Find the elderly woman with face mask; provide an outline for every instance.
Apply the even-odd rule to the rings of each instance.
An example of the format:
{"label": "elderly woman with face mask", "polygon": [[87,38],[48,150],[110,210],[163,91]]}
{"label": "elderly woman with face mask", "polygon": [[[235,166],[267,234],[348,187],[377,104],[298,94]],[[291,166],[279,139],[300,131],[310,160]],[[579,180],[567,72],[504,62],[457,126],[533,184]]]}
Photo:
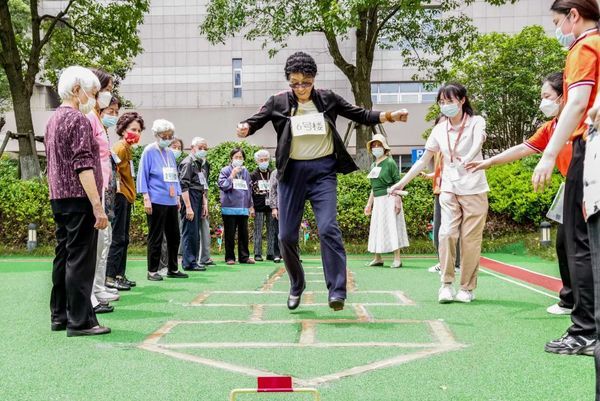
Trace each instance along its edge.
{"label": "elderly woman with face mask", "polygon": [[99,325],[90,300],[95,273],[98,230],[107,229],[108,221],[101,199],[103,180],[98,144],[95,140],[90,122],[85,115],[94,110],[96,93],[100,90],[100,81],[90,70],[75,65],[64,70],[58,82],[58,92],[63,102],[47,123],[45,137],[50,199],[56,225],[56,254],[53,265],[51,303],[51,331],[67,330],[67,336],[99,335],[109,333],[110,329]]}
{"label": "elderly woman with face mask", "polygon": [[267,237],[267,252],[266,256],[267,260],[274,260],[274,244],[276,240],[273,228],[273,220],[271,217],[271,209],[267,200],[270,188],[269,182],[272,173],[269,167],[270,161],[270,155],[267,150],[263,149],[255,153],[254,158],[258,166],[251,174],[252,186],[252,194],[255,213],[254,230],[254,255],[256,261],[262,261],[263,225],[266,225]]}
{"label": "elderly woman with face mask", "polygon": [[156,141],[146,146],[140,160],[139,171],[137,178],[137,191],[142,194],[149,227],[147,256],[148,272],[147,278],[151,281],[160,281],[164,278],[158,273],[163,235],[166,235],[168,252],[168,270],[167,277],[174,278],[188,278],[187,274],[178,271],[177,252],[179,247],[180,237],[178,217],[178,212],[180,205],[179,197],[181,192],[175,156],[168,148],[173,140],[175,127],[172,123],[166,120],[160,119],[154,121],[152,128]]}

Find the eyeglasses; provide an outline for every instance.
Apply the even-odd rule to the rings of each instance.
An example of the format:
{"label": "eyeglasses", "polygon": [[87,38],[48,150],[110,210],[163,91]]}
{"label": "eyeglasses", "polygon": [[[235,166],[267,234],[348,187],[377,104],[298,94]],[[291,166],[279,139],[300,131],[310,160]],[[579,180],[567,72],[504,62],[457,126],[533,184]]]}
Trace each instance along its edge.
{"label": "eyeglasses", "polygon": [[455,101],[453,100],[440,100],[437,102],[439,106],[447,105],[455,103]]}
{"label": "eyeglasses", "polygon": [[295,89],[304,88],[308,88],[314,85],[314,82],[302,82],[300,83],[291,83],[289,84],[290,88]]}

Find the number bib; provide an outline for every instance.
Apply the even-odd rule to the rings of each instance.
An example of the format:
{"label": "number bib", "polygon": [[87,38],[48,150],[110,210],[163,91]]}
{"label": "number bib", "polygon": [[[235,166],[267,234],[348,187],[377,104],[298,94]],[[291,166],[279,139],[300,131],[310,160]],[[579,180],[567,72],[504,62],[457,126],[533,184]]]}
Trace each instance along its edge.
{"label": "number bib", "polygon": [[270,189],[269,181],[265,180],[259,180],[258,183],[258,187],[260,191],[269,191]]}
{"label": "number bib", "polygon": [[237,190],[248,190],[248,186],[246,181],[243,179],[233,179],[233,188]]}
{"label": "number bib", "polygon": [[369,179],[378,179],[381,172],[382,167],[373,167],[373,168],[369,173],[367,177]]}
{"label": "number bib", "polygon": [[310,114],[291,117],[292,135],[296,137],[300,136],[311,135],[327,135],[327,128],[323,113],[313,113],[315,114]]}
{"label": "number bib", "polygon": [[199,172],[198,175],[199,180],[200,184],[204,187],[207,187],[207,183],[206,178],[204,174],[204,172]]}
{"label": "number bib", "polygon": [[178,177],[177,170],[173,167],[163,167],[163,178],[165,182],[169,182],[171,183],[178,182]]}

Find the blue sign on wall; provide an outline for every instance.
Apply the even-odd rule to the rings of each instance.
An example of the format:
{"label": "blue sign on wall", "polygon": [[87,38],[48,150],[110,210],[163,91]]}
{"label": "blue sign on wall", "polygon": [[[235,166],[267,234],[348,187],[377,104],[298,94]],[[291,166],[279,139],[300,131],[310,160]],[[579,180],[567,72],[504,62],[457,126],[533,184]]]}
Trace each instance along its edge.
{"label": "blue sign on wall", "polygon": [[423,148],[415,148],[411,150],[411,163],[413,164],[417,162],[423,155],[425,153],[425,149]]}

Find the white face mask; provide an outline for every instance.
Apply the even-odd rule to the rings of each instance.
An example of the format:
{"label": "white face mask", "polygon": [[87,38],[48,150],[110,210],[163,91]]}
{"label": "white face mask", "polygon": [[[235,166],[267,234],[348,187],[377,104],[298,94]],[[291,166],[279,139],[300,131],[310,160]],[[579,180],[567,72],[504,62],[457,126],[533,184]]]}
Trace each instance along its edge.
{"label": "white face mask", "polygon": [[372,148],[372,153],[375,158],[379,158],[383,156],[384,154],[384,149],[382,148]]}
{"label": "white face mask", "polygon": [[112,94],[109,92],[104,91],[99,93],[98,96],[97,102],[100,109],[103,109],[109,106],[112,98]]}
{"label": "white face mask", "polygon": [[87,96],[88,100],[85,104],[80,101],[79,105],[79,109],[82,113],[86,115],[92,111],[95,107],[96,103],[96,100],[88,95],[86,91],[82,88],[81,89],[86,96]]}
{"label": "white face mask", "polygon": [[232,166],[235,167],[239,167],[243,166],[244,162],[244,160],[237,159],[233,159],[235,160],[232,160]]}
{"label": "white face mask", "polygon": [[546,117],[548,118],[557,116],[560,107],[558,103],[556,103],[556,100],[546,99],[542,99],[539,108]]}

